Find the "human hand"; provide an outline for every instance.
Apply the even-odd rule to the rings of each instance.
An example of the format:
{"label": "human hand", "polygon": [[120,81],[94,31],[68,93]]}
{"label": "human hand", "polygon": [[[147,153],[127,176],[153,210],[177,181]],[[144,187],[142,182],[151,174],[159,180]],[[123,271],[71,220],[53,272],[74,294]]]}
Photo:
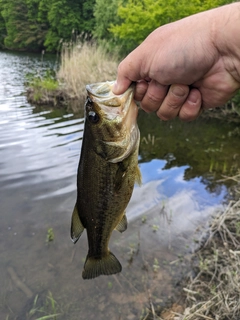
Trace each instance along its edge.
{"label": "human hand", "polygon": [[204,12],[161,27],[152,32],[143,43],[127,56],[119,65],[116,85],[112,91],[116,94],[122,94],[134,80],[136,83],[135,99],[141,102],[142,108],[148,112],[156,112],[161,119],[166,120],[179,116],[182,120],[194,120],[199,114],[201,108],[206,109],[222,105],[230,99],[240,87],[240,42],[237,35],[240,30],[240,22],[238,15],[240,4],[235,3],[230,5]]}

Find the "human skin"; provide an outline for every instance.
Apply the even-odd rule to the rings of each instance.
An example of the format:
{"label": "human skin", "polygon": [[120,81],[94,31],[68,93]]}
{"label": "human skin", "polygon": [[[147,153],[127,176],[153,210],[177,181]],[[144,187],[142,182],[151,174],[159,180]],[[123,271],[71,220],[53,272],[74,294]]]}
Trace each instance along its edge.
{"label": "human skin", "polygon": [[189,121],[197,118],[202,109],[212,108],[223,105],[235,94],[240,87],[240,2],[206,11],[160,27],[155,30],[133,51],[119,64],[117,78],[113,91],[116,94],[122,94],[132,82],[136,82],[135,99],[141,102],[141,107],[147,112],[155,112],[163,120],[168,120],[178,116],[183,120]]}

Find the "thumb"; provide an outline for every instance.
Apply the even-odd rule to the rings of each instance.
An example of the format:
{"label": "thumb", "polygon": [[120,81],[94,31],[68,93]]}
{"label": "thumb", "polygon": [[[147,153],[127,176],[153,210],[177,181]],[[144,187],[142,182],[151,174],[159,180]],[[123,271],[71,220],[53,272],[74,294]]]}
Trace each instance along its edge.
{"label": "thumb", "polygon": [[118,75],[116,82],[115,81],[114,85],[112,89],[112,92],[117,95],[123,94],[128,88],[131,84],[131,80],[127,79],[129,78],[124,77],[122,78]]}

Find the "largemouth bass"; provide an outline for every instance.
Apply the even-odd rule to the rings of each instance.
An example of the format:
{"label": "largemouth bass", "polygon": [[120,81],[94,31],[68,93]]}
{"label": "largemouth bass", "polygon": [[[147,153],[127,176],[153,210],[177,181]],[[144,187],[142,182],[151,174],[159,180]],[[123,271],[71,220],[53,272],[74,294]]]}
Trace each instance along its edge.
{"label": "largemouth bass", "polygon": [[127,227],[127,219],[125,213],[126,207],[131,197],[135,181],[140,183],[141,177],[138,165],[138,154],[140,135],[136,120],[137,120],[138,109],[133,99],[134,86],[131,86],[124,94],[116,96],[111,91],[114,82],[104,82],[85,86],[88,94],[85,105],[85,122],[81,154],[78,170],[77,183],[77,201],[72,215],[71,232],[71,238],[76,244],[85,228],[87,232],[89,250],[86,259],[82,275],[83,279],[91,279],[103,275],[108,275],[121,272],[122,267],[119,261],[109,249],[108,244],[113,230],[115,229],[121,232],[125,231]]}

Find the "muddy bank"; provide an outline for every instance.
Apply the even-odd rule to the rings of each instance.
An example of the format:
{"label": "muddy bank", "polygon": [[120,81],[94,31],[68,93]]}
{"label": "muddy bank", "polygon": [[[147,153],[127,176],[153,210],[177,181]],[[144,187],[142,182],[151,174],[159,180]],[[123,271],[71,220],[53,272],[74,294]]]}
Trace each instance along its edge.
{"label": "muddy bank", "polygon": [[31,87],[28,87],[26,93],[27,101],[31,104],[37,106],[45,106],[57,108],[62,108],[74,113],[74,114],[78,114],[83,112],[83,108],[85,99],[86,98],[85,96],[80,99],[77,97],[66,92],[65,90],[61,89],[52,90],[48,90],[41,88],[35,89]]}

